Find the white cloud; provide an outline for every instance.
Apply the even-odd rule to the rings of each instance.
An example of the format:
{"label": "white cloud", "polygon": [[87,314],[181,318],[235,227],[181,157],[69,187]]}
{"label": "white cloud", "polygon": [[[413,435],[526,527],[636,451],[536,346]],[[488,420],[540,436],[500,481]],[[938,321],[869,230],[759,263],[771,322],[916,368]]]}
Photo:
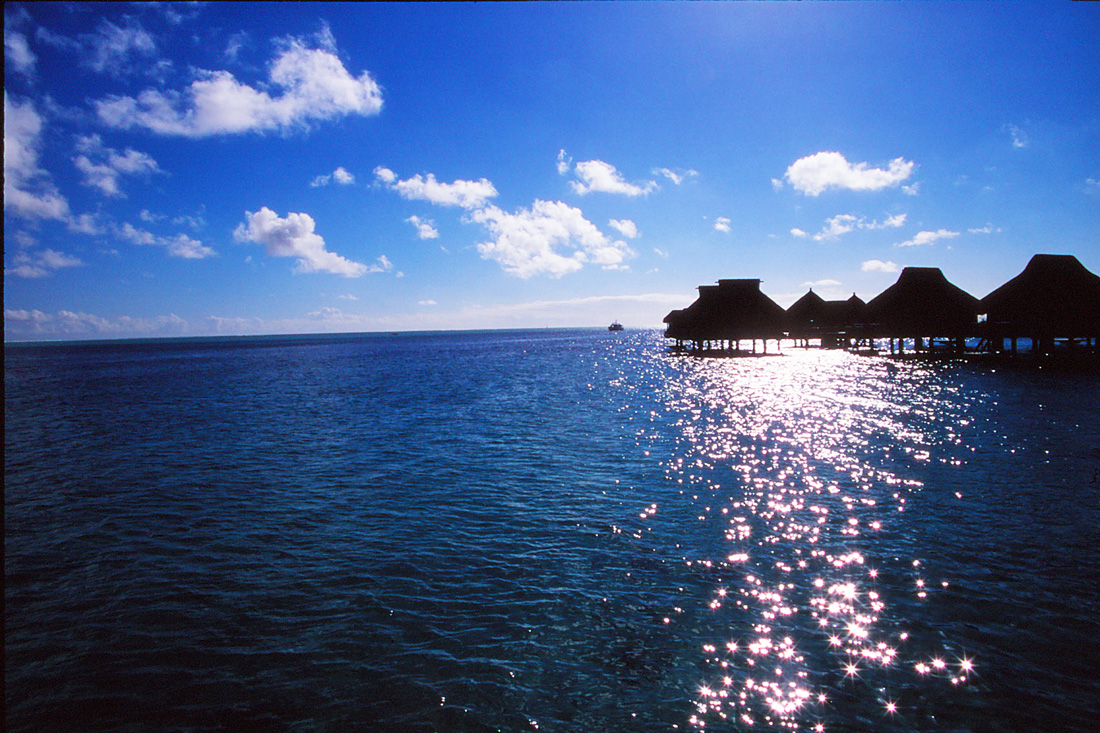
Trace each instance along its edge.
{"label": "white cloud", "polygon": [[85,213],[78,216],[69,218],[66,222],[66,227],[69,232],[89,235],[93,236],[103,234],[106,230],[101,220],[102,217],[98,214]]}
{"label": "white cloud", "polygon": [[195,216],[182,214],[175,217],[171,221],[172,223],[178,225],[183,225],[185,224],[194,230],[200,230],[206,227],[206,221],[201,215]]}
{"label": "white cloud", "polygon": [[251,40],[247,31],[239,31],[229,37],[224,54],[228,60],[236,61],[241,50],[247,45],[251,45]]}
{"label": "white cloud", "polygon": [[731,231],[730,225],[731,221],[728,217],[718,217],[717,218],[714,224],[714,229],[718,231],[727,233]]}
{"label": "white cloud", "polygon": [[418,301],[417,306],[434,306],[438,303],[434,300],[428,299],[424,300]]}
{"label": "white cloud", "polygon": [[378,166],[374,170],[375,175],[382,184],[392,184],[396,179],[396,174],[391,170],[382,166]]}
{"label": "white cloud", "polygon": [[19,231],[14,233],[14,235],[10,235],[21,248],[30,248],[37,245],[37,239],[25,231]]}
{"label": "white cloud", "polygon": [[826,220],[826,227],[812,238],[816,241],[836,238],[853,230],[858,223],[859,219],[853,215],[845,214],[832,217]]}
{"label": "white cloud", "polygon": [[507,272],[525,279],[537,274],[547,274],[555,278],[579,270],[587,263],[599,265],[606,269],[622,269],[623,261],[635,253],[623,242],[610,240],[585,218],[580,210],[561,202],[536,200],[530,210],[521,209],[515,213],[508,213],[493,205],[467,214],[466,221],[483,224],[496,239],[476,245],[483,258],[495,260]]}
{"label": "white cloud", "polygon": [[147,230],[139,229],[127,222],[115,230],[116,236],[133,244],[145,246],[161,246],[165,248],[170,256],[183,259],[203,259],[217,255],[216,251],[201,242],[181,233],[173,237],[157,236]]}
{"label": "white cloud", "polygon": [[19,252],[13,256],[14,267],[5,269],[5,275],[13,275],[25,278],[39,278],[48,276],[54,271],[62,268],[82,266],[84,263],[79,259],[51,249],[47,249],[31,253]]}
{"label": "white cloud", "polygon": [[629,239],[637,238],[639,234],[636,224],[632,221],[627,219],[619,220],[613,219],[609,221],[609,225],[618,231],[625,237]]}
{"label": "white cloud", "polygon": [[783,177],[798,191],[809,196],[817,196],[827,189],[832,188],[873,191],[898,185],[910,177],[915,164],[900,157],[890,161],[888,169],[869,168],[867,163],[850,164],[840,152],[820,152],[800,159],[790,165]]}
{"label": "white cloud", "polygon": [[416,228],[418,238],[422,240],[439,238],[439,233],[435,226],[434,221],[429,219],[425,220],[420,219],[418,216],[413,215],[404,220],[410,223]]}
{"label": "white cloud", "polygon": [[651,172],[655,175],[661,175],[666,177],[679,187],[686,178],[697,176],[699,172],[692,169],[682,170],[678,172],[665,168],[656,168]]}
{"label": "white cloud", "polygon": [[147,230],[138,229],[126,221],[115,233],[121,238],[137,245],[152,245],[156,244],[156,236]]}
{"label": "white cloud", "polygon": [[317,187],[326,186],[335,179],[336,184],[345,185],[349,185],[353,184],[355,180],[354,175],[350,173],[343,167],[339,167],[330,174],[320,175],[314,178],[309,185],[312,187]]}
{"label": "white cloud", "polygon": [[796,237],[800,238],[804,238],[808,236],[806,232],[798,228],[793,228],[790,230],[790,234]]}
{"label": "white cloud", "polygon": [[395,190],[404,198],[410,200],[425,200],[438,205],[449,206],[459,206],[466,209],[476,208],[485,205],[488,200],[497,196],[498,192],[489,180],[483,177],[477,181],[457,180],[450,184],[438,182],[430,172],[425,178],[419,174],[405,180],[397,180],[396,174],[390,169],[379,166],[374,170],[377,180]]}
{"label": "white cloud", "polygon": [[170,256],[185,259],[202,259],[215,256],[216,252],[211,248],[202,244],[201,241],[195,240],[182,233],[172,238],[158,238],[158,243],[166,247]]}
{"label": "white cloud", "polygon": [[[381,90],[367,72],[353,78],[332,49],[306,47],[300,40],[291,40],[270,67],[267,84],[259,89],[243,84],[227,71],[200,71],[196,80],[183,92],[148,89],[135,96],[112,96],[94,102],[97,113],[104,123],[120,129],[144,128],[159,134],[197,138],[213,135],[272,130],[285,131],[308,127],[310,122],[330,120],[347,114],[376,115],[382,108]],[[268,88],[278,88],[283,93],[272,97]]]}
{"label": "white cloud", "polygon": [[84,175],[83,184],[98,189],[107,196],[125,197],[119,187],[119,178],[123,175],[146,175],[162,171],[151,156],[128,148],[123,152],[103,146],[100,136],[95,134],[77,139],[77,150],[80,154],[73,158],[73,163]]}
{"label": "white cloud", "polygon": [[907,195],[911,196],[915,196],[919,194],[919,181],[910,185],[903,185],[901,188],[903,192]]}
{"label": "white cloud", "polygon": [[355,180],[354,176],[342,167],[338,167],[332,174],[335,181],[342,185],[348,185],[353,184]]}
{"label": "white cloud", "polygon": [[1100,193],[1100,180],[1090,177],[1085,180],[1085,192],[1088,194],[1093,194]]}
{"label": "white cloud", "polygon": [[265,206],[257,212],[246,212],[246,222],[240,224],[233,233],[236,240],[244,242],[249,241],[264,245],[270,257],[298,257],[297,272],[328,272],[349,277],[359,277],[368,272],[368,267],[326,250],[323,238],[315,232],[315,221],[306,213],[290,213],[283,219]]}
{"label": "white cloud", "polygon": [[861,270],[867,272],[874,272],[893,273],[898,272],[899,268],[897,264],[891,261],[885,261],[873,259],[862,262]]}
{"label": "white cloud", "polygon": [[357,301],[358,297],[353,294],[342,294],[337,296],[336,295],[337,299],[353,301]]}
{"label": "white cloud", "polygon": [[625,180],[613,165],[597,160],[576,163],[573,170],[579,180],[570,183],[575,193],[582,195],[592,192],[599,192],[619,194],[631,196],[647,195],[658,188],[655,181],[647,181],[640,185],[630,183]]}
{"label": "white cloud", "polygon": [[895,246],[901,247],[930,245],[940,239],[954,238],[959,235],[959,232],[954,232],[943,229],[936,231],[921,231],[912,239],[896,244]]}
{"label": "white cloud", "polygon": [[560,175],[566,175],[569,171],[572,165],[572,158],[567,156],[565,150],[561,149],[557,157],[557,169]]}
{"label": "white cloud", "polygon": [[[394,272],[394,267],[391,261],[384,255],[380,255],[376,260],[374,264],[367,266],[366,271],[368,273]],[[403,273],[397,272],[396,276],[401,277]]]}
{"label": "white cloud", "polygon": [[51,314],[37,310],[5,309],[5,330],[20,335],[50,336],[55,335],[104,335],[143,334],[177,335],[188,331],[190,327],[187,321],[173,314],[148,319],[126,316],[110,319],[86,313],[61,310]]}
{"label": "white cloud", "polygon": [[826,220],[826,224],[822,231],[813,237],[815,241],[820,241],[837,238],[842,235],[857,229],[876,230],[890,228],[900,228],[907,221],[907,213],[890,216],[882,222],[875,220],[869,221],[865,218],[849,214],[837,215]]}
{"label": "white cloud", "polygon": [[1029,139],[1025,132],[1018,126],[1014,124],[1006,124],[1003,129],[1007,130],[1011,134],[1013,148],[1020,149],[1029,147]]}
{"label": "white cloud", "polygon": [[670,256],[668,252],[659,248],[654,247],[653,250],[655,254],[664,259],[666,259]]}
{"label": "white cloud", "polygon": [[816,281],[809,281],[802,283],[802,286],[807,287],[819,287],[826,288],[840,286],[842,283],[834,279],[823,279]]}
{"label": "white cloud", "polygon": [[999,228],[994,227],[991,223],[987,223],[986,227],[978,228],[969,228],[968,231],[969,233],[978,234],[985,234],[998,233],[1003,231]]}
{"label": "white cloud", "polygon": [[68,203],[55,187],[46,171],[39,167],[38,154],[42,129],[42,119],[29,101],[23,104],[11,101],[5,90],[4,95],[4,207],[17,216],[34,219],[67,219],[69,212]]}
{"label": "white cloud", "polygon": [[153,37],[138,24],[132,22],[125,27],[119,27],[106,20],[102,20],[96,33],[82,38],[88,52],[81,61],[98,72],[106,72],[118,73],[130,68],[133,56],[150,57],[156,53],[156,45]]}
{"label": "white cloud", "polygon": [[35,64],[37,59],[35,55],[30,49],[26,39],[23,34],[5,29],[4,37],[5,49],[5,57],[15,70],[26,75],[33,74]]}

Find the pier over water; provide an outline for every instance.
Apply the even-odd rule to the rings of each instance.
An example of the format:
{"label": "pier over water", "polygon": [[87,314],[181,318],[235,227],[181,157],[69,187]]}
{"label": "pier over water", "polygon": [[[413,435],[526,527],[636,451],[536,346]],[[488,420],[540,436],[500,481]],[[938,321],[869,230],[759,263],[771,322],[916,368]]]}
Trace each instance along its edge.
{"label": "pier over water", "polygon": [[743,356],[769,354],[769,342],[774,342],[773,353],[780,351],[784,341],[795,346],[845,349],[896,356],[1001,358],[1024,355],[1100,362],[1100,277],[1087,269],[1072,255],[1036,254],[1020,274],[980,300],[948,281],[939,267],[904,267],[896,283],[866,303],[854,294],[848,300],[826,301],[811,290],[785,311],[760,290],[760,279],[729,279],[699,287],[699,298],[687,308],[672,311],[664,318],[666,338],[674,339],[673,350],[700,356]]}

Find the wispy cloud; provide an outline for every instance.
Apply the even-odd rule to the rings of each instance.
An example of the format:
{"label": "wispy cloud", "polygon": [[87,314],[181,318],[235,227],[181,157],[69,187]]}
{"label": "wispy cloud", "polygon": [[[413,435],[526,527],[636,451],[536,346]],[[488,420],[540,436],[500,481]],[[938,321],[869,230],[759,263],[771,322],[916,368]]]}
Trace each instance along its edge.
{"label": "wispy cloud", "polygon": [[12,259],[13,267],[5,269],[5,275],[12,275],[24,278],[40,278],[48,276],[58,269],[81,266],[85,264],[78,258],[50,249],[46,249],[36,252],[16,252]]}
{"label": "wispy cloud", "polygon": [[128,148],[122,152],[104,146],[99,135],[95,134],[78,138],[76,149],[79,154],[73,158],[74,165],[83,175],[83,184],[97,189],[106,196],[125,197],[119,186],[119,179],[124,175],[148,175],[162,172],[155,160],[147,154]]}
{"label": "wispy cloud", "polygon": [[813,240],[820,241],[834,239],[855,229],[876,230],[890,228],[900,228],[906,222],[907,214],[900,214],[887,217],[884,221],[868,220],[864,217],[859,217],[849,214],[842,214],[827,219],[822,231],[813,236]]}
{"label": "wispy cloud", "polygon": [[30,49],[25,36],[21,33],[5,29],[4,36],[5,58],[14,70],[25,75],[30,75],[34,74],[37,57]]}
{"label": "wispy cloud", "polygon": [[290,213],[284,218],[279,217],[276,213],[265,206],[257,212],[246,212],[246,221],[238,226],[234,232],[234,238],[242,242],[252,242],[264,245],[269,256],[278,257],[296,257],[299,261],[294,271],[303,273],[327,272],[350,277],[360,277],[369,271],[368,266],[348,259],[327,250],[323,238],[315,232],[315,221],[306,213]]}
{"label": "wispy cloud", "polygon": [[1011,137],[1013,148],[1018,149],[1028,148],[1030,142],[1029,138],[1023,129],[1014,124],[1008,123],[1003,126],[1004,130],[1008,131]]}
{"label": "wispy cloud", "polygon": [[651,172],[655,175],[660,175],[667,178],[678,186],[682,184],[685,179],[697,176],[699,172],[693,169],[683,169],[675,171],[668,168],[656,168]]}
{"label": "wispy cloud", "polygon": [[156,52],[156,44],[153,38],[138,22],[131,20],[124,26],[117,26],[104,18],[95,33],[81,38],[88,52],[81,60],[88,66],[98,72],[119,73],[128,68],[134,57],[152,57]]}
{"label": "wispy cloud", "polygon": [[941,239],[950,239],[958,236],[960,232],[953,232],[945,229],[941,229],[936,231],[920,231],[914,238],[894,245],[899,247],[922,246],[930,245]]}
{"label": "wispy cloud", "polygon": [[147,230],[137,228],[127,222],[115,228],[115,234],[118,238],[136,245],[149,246],[161,246],[165,248],[169,256],[182,259],[204,259],[216,256],[216,251],[199,241],[181,233],[171,236],[158,236]]}
{"label": "wispy cloud", "polygon": [[[858,191],[874,191],[896,186],[910,177],[916,165],[900,157],[890,161],[887,168],[872,168],[866,163],[850,164],[840,152],[821,152],[802,158],[790,164],[783,178],[798,192],[815,197],[830,188]],[[772,179],[774,187],[782,183],[777,179]]]}
{"label": "wispy cloud", "polygon": [[994,227],[990,222],[986,226],[979,228],[969,228],[967,232],[974,234],[985,234],[998,233],[1002,231],[1000,228]]}
{"label": "wispy cloud", "polygon": [[173,314],[148,319],[126,316],[111,319],[83,312],[60,310],[54,313],[47,313],[40,310],[5,309],[5,330],[14,331],[22,335],[32,334],[41,336],[58,335],[112,335],[116,336],[129,334],[154,335],[177,335],[188,332],[190,327],[187,321]]}

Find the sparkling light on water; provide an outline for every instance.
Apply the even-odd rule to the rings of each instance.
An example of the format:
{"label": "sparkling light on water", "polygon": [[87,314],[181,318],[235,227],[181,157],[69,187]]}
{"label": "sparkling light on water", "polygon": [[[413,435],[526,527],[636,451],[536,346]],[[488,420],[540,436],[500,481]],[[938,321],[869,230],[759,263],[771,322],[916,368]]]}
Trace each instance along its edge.
{"label": "sparkling light on water", "polygon": [[685,558],[685,563],[722,575],[705,607],[710,614],[729,617],[728,637],[701,644],[700,664],[706,669],[690,723],[700,729],[718,726],[827,730],[833,690],[867,699],[891,719],[906,715],[904,703],[888,690],[920,684],[963,683],[975,664],[968,657],[949,670],[943,650],[909,649],[907,630],[892,617],[891,604],[899,600],[899,584],[909,585],[912,603],[933,601],[920,558],[896,558],[884,536],[898,530],[908,500],[923,484],[901,469],[932,460],[932,446],[941,441],[957,442],[958,407],[941,409],[933,380],[893,380],[860,364],[845,368],[846,355],[799,353],[762,360],[682,360],[679,380],[669,384],[665,401],[684,440],[684,454],[668,458],[665,474],[690,497],[698,522],[715,531],[714,557]]}

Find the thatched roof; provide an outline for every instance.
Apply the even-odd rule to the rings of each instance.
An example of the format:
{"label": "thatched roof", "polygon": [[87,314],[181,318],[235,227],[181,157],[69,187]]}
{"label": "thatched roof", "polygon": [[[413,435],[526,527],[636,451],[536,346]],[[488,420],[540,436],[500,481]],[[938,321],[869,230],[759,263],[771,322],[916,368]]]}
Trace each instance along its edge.
{"label": "thatched roof", "polygon": [[819,329],[825,316],[827,302],[811,290],[788,308],[786,312],[789,327],[794,335],[801,335],[810,333]]}
{"label": "thatched roof", "polygon": [[785,329],[786,321],[786,312],[759,289],[760,279],[727,279],[718,281],[717,285],[699,286],[699,298],[685,310],[669,312],[664,321],[670,325],[665,336],[696,341],[715,340],[731,340],[761,338],[779,338]]}
{"label": "thatched roof", "polygon": [[1072,255],[1037,254],[1032,257],[1023,272],[982,299],[981,308],[988,316],[989,323],[1024,336],[1036,335],[1051,336],[1080,336],[1100,334],[1100,277],[1087,269]]}
{"label": "thatched roof", "polygon": [[826,301],[811,290],[787,309],[788,323],[792,336],[800,337],[823,333],[846,331],[856,324],[862,322],[866,303],[854,294],[848,300]]}
{"label": "thatched roof", "polygon": [[980,309],[978,299],[949,282],[939,268],[907,267],[902,272],[897,282],[867,304],[864,318],[872,327],[876,335],[893,337],[912,336],[952,336],[963,335],[974,330]]}

